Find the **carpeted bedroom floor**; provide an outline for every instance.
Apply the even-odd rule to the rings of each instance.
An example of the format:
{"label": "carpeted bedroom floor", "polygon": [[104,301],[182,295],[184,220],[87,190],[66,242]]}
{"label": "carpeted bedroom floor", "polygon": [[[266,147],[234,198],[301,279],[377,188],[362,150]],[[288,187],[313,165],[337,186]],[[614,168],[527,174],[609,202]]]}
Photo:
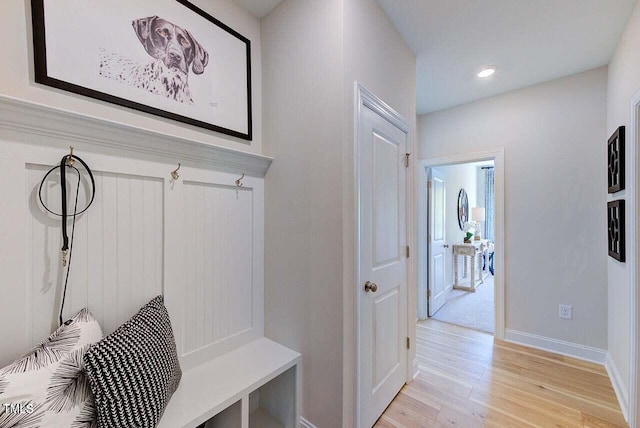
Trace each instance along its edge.
{"label": "carpeted bedroom floor", "polygon": [[432,318],[440,321],[458,325],[494,334],[494,277],[489,274],[484,280],[484,284],[480,284],[475,293],[458,290],[452,290],[449,295],[446,302]]}

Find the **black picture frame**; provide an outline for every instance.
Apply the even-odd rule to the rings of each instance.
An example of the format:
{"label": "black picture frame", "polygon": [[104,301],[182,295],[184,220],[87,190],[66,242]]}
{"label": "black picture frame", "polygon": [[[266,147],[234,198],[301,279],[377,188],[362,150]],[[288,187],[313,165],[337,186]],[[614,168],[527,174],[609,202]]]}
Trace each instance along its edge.
{"label": "black picture frame", "polygon": [[464,230],[465,223],[469,220],[469,216],[468,195],[464,189],[460,189],[458,196],[458,201],[457,205],[458,211],[458,222],[460,230]]}
{"label": "black picture frame", "polygon": [[609,139],[607,146],[608,168],[607,172],[608,180],[608,193],[611,194],[625,189],[625,126],[620,126]]}
{"label": "black picture frame", "polygon": [[608,202],[607,207],[608,239],[608,252],[609,256],[621,262],[625,262],[625,200],[616,200]]}
{"label": "black picture frame", "polygon": [[199,15],[238,39],[246,45],[247,118],[247,132],[242,132],[151,106],[65,81],[49,76],[47,70],[47,55],[44,0],[31,0],[34,54],[35,82],[55,88],[71,92],[154,115],[224,134],[248,141],[252,141],[252,101],[251,78],[251,41],[247,38],[188,1],[184,0],[173,0]]}

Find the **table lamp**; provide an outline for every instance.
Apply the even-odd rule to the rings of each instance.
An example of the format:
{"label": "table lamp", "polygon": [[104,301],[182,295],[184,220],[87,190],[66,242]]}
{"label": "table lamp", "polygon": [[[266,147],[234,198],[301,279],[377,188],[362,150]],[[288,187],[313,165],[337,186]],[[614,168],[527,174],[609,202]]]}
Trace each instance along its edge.
{"label": "table lamp", "polygon": [[481,240],[480,223],[481,222],[485,221],[485,207],[473,207],[471,211],[472,220],[476,223],[474,239],[476,241]]}

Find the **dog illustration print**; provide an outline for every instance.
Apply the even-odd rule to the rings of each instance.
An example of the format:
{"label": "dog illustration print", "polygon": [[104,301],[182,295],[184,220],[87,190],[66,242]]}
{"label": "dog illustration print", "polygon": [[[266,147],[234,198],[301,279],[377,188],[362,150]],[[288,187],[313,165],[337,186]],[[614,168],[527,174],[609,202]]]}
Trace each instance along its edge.
{"label": "dog illustration print", "polygon": [[189,31],[157,16],[153,16],[136,20],[131,23],[140,42],[152,60],[145,64],[139,64],[129,59],[102,49],[100,57],[99,74],[104,77],[112,79],[182,103],[193,104],[188,82],[190,69],[195,75],[201,75],[209,62],[209,54],[192,35]]}

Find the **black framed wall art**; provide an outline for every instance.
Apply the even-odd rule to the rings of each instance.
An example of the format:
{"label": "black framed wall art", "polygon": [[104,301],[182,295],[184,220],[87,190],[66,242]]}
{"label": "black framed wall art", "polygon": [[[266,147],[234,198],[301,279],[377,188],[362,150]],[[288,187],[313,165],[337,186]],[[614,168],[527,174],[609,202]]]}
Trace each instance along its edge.
{"label": "black framed wall art", "polygon": [[457,207],[458,211],[458,222],[460,230],[464,230],[465,226],[469,219],[469,215],[468,196],[465,190],[461,189],[458,195]]}
{"label": "black framed wall art", "polygon": [[248,140],[252,139],[250,40],[186,0],[31,0],[34,37],[35,80],[39,83]]}
{"label": "black framed wall art", "polygon": [[609,139],[607,148],[608,162],[608,193],[615,193],[625,188],[625,126],[620,126]]}
{"label": "black framed wall art", "polygon": [[607,208],[608,230],[608,255],[621,262],[625,262],[625,200],[608,201]]}

